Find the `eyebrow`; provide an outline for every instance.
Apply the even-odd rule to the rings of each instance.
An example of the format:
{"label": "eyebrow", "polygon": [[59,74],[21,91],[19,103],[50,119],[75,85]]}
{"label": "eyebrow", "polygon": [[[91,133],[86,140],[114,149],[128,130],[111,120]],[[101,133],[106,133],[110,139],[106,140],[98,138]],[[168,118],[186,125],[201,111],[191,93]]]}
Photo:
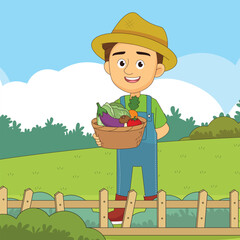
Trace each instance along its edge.
{"label": "eyebrow", "polygon": [[142,55],[146,55],[150,56],[150,54],[145,52],[141,52],[137,51],[136,53]]}
{"label": "eyebrow", "polygon": [[123,52],[116,52],[112,54],[112,56],[116,55],[125,54],[125,51],[121,51]]}

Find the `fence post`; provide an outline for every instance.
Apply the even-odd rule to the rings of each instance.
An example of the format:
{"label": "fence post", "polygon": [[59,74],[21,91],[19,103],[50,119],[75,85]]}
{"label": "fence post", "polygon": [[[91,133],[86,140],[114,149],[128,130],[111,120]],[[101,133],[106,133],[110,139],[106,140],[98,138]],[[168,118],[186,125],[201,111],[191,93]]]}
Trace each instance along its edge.
{"label": "fence post", "polygon": [[123,219],[122,227],[124,228],[129,227],[131,226],[131,222],[133,213],[136,200],[136,195],[137,195],[135,191],[134,190],[130,190],[128,193],[127,202],[126,201],[126,206]]}
{"label": "fence post", "polygon": [[205,227],[206,210],[207,206],[207,195],[208,195],[206,191],[204,190],[203,190],[199,192],[198,206],[197,213],[197,222],[196,227],[198,228]]}
{"label": "fence post", "polygon": [[21,208],[21,212],[29,208],[31,208],[31,207],[33,192],[30,188],[29,188],[25,190],[24,193],[22,204]]}
{"label": "fence post", "polygon": [[108,191],[106,189],[102,189],[101,191],[100,189],[99,196],[99,225],[100,229],[102,227],[108,227]]}
{"label": "fence post", "polygon": [[7,188],[3,186],[0,189],[0,214],[7,214],[8,203],[7,194]]}
{"label": "fence post", "polygon": [[234,191],[230,192],[230,227],[233,228],[238,227],[239,221],[239,194],[236,190],[232,190]]}
{"label": "fence post", "polygon": [[64,203],[63,194],[61,192],[57,192],[54,196],[55,196],[55,204],[56,212],[64,211],[65,207],[64,208]]}
{"label": "fence post", "polygon": [[160,190],[157,195],[158,196],[157,199],[157,227],[160,227],[165,228],[166,226],[166,192],[162,190]]}

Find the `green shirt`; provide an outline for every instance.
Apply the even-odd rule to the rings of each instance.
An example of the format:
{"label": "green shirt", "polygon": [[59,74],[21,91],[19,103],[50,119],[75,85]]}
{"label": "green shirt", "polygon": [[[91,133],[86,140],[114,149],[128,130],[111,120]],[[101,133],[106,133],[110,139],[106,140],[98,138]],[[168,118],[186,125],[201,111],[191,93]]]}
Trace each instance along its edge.
{"label": "green shirt", "polygon": [[[166,124],[167,120],[167,119],[161,108],[158,103],[156,99],[152,98],[152,105],[151,109],[153,114],[154,114],[154,123],[155,129],[158,128],[159,128]],[[139,106],[136,110],[136,111],[141,112],[147,112],[147,99],[146,95],[142,95],[142,93],[139,98],[140,104],[139,102]],[[128,110],[130,110],[129,106],[128,106],[130,98],[130,95],[125,95],[125,108]],[[114,102],[120,103],[120,99],[119,99]]]}

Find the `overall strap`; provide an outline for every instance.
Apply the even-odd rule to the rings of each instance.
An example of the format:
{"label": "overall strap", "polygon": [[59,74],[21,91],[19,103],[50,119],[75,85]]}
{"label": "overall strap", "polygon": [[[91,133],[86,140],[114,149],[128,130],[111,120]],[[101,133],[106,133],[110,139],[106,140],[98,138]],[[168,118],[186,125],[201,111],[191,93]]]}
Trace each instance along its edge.
{"label": "overall strap", "polygon": [[147,95],[146,94],[147,98],[147,121],[152,121],[152,113],[151,106],[152,100],[151,96]]}
{"label": "overall strap", "polygon": [[125,96],[121,96],[123,97],[120,97],[120,102],[123,106],[125,109]]}

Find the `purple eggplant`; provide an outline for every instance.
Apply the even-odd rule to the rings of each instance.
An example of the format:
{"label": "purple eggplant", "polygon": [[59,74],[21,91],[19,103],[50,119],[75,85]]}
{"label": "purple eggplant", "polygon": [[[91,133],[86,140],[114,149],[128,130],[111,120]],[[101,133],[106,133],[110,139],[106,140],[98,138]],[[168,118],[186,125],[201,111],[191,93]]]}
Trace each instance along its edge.
{"label": "purple eggplant", "polygon": [[107,110],[101,107],[99,103],[97,103],[98,108],[97,113],[97,114],[100,118],[100,119],[104,125],[104,126],[111,127],[124,127],[124,124],[119,122],[119,119],[111,117],[107,112]]}

